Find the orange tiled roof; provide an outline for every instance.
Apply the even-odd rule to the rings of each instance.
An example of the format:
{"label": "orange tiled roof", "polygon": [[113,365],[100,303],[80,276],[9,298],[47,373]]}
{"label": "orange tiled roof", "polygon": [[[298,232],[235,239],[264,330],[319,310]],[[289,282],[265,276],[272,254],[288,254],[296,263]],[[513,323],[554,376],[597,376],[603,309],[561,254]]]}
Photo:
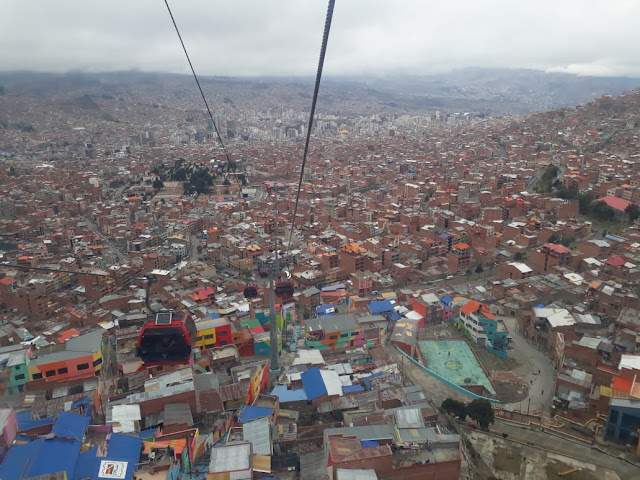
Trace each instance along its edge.
{"label": "orange tiled roof", "polygon": [[491,312],[489,308],[486,304],[482,303],[473,300],[469,300],[461,309],[461,313],[462,312],[466,315],[480,311],[483,316],[490,319],[495,319]]}

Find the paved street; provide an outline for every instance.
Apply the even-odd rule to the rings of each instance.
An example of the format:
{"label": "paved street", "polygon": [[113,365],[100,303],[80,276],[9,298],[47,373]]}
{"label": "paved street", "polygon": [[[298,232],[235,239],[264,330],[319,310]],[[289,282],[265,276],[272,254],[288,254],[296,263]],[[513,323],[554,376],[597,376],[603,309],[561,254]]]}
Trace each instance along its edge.
{"label": "paved street", "polygon": [[552,362],[545,353],[532,346],[516,329],[516,318],[502,316],[498,317],[504,321],[512,338],[514,357],[521,365],[512,372],[529,383],[529,397],[521,402],[509,404],[514,408],[526,411],[528,407],[532,411],[543,409],[548,412],[551,408],[553,399],[556,375],[556,371]]}

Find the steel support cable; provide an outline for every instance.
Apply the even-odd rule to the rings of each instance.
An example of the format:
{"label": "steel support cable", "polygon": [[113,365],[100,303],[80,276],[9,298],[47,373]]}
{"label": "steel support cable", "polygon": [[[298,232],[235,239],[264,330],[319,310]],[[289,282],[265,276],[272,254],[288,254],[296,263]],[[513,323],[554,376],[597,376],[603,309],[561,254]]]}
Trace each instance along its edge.
{"label": "steel support cable", "polygon": [[293,214],[291,222],[291,229],[287,248],[287,252],[291,250],[292,238],[295,227],[295,223],[301,189],[308,152],[315,111],[319,90],[326,51],[333,13],[335,0],[329,0],[324,30],[314,90],[305,144],[298,186],[297,189]]}
{"label": "steel support cable", "polygon": [[[204,103],[210,119],[214,127],[216,134],[228,163],[229,170],[233,171],[235,174],[235,165],[231,160],[220,134],[218,127],[214,120],[209,106],[192,63],[176,22],[169,5],[168,0],[164,0],[167,9],[175,29],[181,45],[184,52],[194,78],[201,96]],[[241,195],[241,191],[242,187],[237,175],[234,175],[239,186],[239,194]]]}

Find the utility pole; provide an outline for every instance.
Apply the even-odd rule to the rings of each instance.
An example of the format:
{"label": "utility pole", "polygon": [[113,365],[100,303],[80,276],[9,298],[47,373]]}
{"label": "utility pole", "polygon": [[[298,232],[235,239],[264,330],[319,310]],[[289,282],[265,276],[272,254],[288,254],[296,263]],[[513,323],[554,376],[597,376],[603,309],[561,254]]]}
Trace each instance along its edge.
{"label": "utility pole", "polygon": [[279,274],[280,270],[277,241],[276,240],[275,259],[272,269],[269,270],[270,320],[270,374],[278,374],[280,370],[279,354],[278,349],[278,337],[276,316],[275,309],[275,292],[274,277]]}

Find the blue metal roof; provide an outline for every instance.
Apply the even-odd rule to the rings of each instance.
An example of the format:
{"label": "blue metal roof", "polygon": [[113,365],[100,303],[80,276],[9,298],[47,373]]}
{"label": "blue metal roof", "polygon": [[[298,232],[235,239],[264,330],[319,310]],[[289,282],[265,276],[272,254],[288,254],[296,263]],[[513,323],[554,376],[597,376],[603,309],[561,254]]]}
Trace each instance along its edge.
{"label": "blue metal roof", "polygon": [[344,386],[342,388],[344,394],[348,393],[359,392],[364,391],[364,389],[361,385],[357,384],[356,385]]}
{"label": "blue metal roof", "polygon": [[241,423],[246,423],[253,420],[271,415],[274,410],[270,408],[251,406],[247,406],[238,417],[238,421]]}
{"label": "blue metal roof", "polygon": [[79,441],[56,438],[48,439],[42,437],[26,444],[12,446],[0,467],[0,479],[19,479],[55,473],[65,471],[69,478],[74,478],[75,469],[82,445]]}
{"label": "blue metal roof", "polygon": [[74,477],[70,477],[70,480],[83,480],[88,478],[92,478],[92,475],[96,467],[97,460],[97,447],[93,447],[85,452],[80,454],[77,461],[75,471]]}
{"label": "blue metal roof", "polygon": [[403,317],[399,314],[400,313],[394,312],[390,314],[389,315],[389,320],[394,321],[394,322],[398,320]]}
{"label": "blue metal roof", "polygon": [[86,409],[85,410],[85,415],[89,416],[91,415],[90,402],[88,397],[83,397],[76,401],[72,402],[71,407],[72,410],[84,405],[85,406],[90,408]]}
{"label": "blue metal roof", "polygon": [[32,421],[31,418],[31,412],[27,411],[26,411],[16,413],[16,418],[18,426],[18,431],[26,431],[31,429],[40,427],[46,425],[50,425],[54,423],[54,418],[46,418],[38,420]]}
{"label": "blue metal roof", "polygon": [[157,433],[157,429],[155,428],[151,429],[144,430],[139,432],[139,438],[144,439],[148,439],[155,438],[155,437]]}
{"label": "blue metal roof", "polygon": [[369,379],[379,376],[380,376],[384,373],[380,372],[377,372],[367,377],[363,378],[363,380],[366,386],[370,391],[371,389],[371,384]]}
{"label": "blue metal roof", "polygon": [[304,390],[309,400],[312,400],[328,393],[318,366],[306,371],[301,374]]}
{"label": "blue metal roof", "polygon": [[316,314],[324,316],[329,315],[336,315],[335,308],[335,306],[331,304],[327,304],[329,305],[318,305],[316,308]]}
{"label": "blue metal roof", "polygon": [[380,301],[376,301],[368,303],[367,305],[369,309],[372,314],[379,314],[389,312],[393,312],[394,310],[392,303],[388,300],[384,300]]}
{"label": "blue metal roof", "polygon": [[339,290],[344,289],[346,288],[344,283],[337,283],[332,285],[326,286],[321,289],[321,291],[326,292],[336,291]]}
{"label": "blue metal roof", "polygon": [[127,469],[124,479],[133,478],[133,474],[136,469],[141,451],[142,441],[139,437],[116,433],[113,433],[107,445],[107,453],[105,457],[97,458],[92,479],[97,480],[104,477],[99,477],[100,464],[104,461],[116,461],[127,462]]}
{"label": "blue metal roof", "polygon": [[138,437],[119,433],[112,433],[107,445],[107,458],[114,459],[115,457],[124,458],[132,458],[137,462],[142,444],[142,440]]}
{"label": "blue metal roof", "polygon": [[440,298],[441,302],[450,304],[453,300],[453,298],[447,295],[444,295],[444,296]]}
{"label": "blue metal roof", "polygon": [[24,474],[30,470],[30,465],[40,451],[44,442],[43,438],[30,443],[13,445],[8,452],[0,467],[0,478],[5,479],[16,479],[23,478]]}
{"label": "blue metal roof", "polygon": [[52,429],[52,431],[56,436],[82,441],[91,419],[89,417],[70,412],[64,412],[60,413]]}
{"label": "blue metal roof", "polygon": [[361,440],[361,447],[364,448],[368,448],[375,447],[379,446],[379,442],[376,440]]}
{"label": "blue metal roof", "polygon": [[290,390],[284,385],[279,385],[274,387],[270,394],[273,395],[278,396],[280,403],[283,403],[299,401],[307,401],[307,396],[304,389]]}

